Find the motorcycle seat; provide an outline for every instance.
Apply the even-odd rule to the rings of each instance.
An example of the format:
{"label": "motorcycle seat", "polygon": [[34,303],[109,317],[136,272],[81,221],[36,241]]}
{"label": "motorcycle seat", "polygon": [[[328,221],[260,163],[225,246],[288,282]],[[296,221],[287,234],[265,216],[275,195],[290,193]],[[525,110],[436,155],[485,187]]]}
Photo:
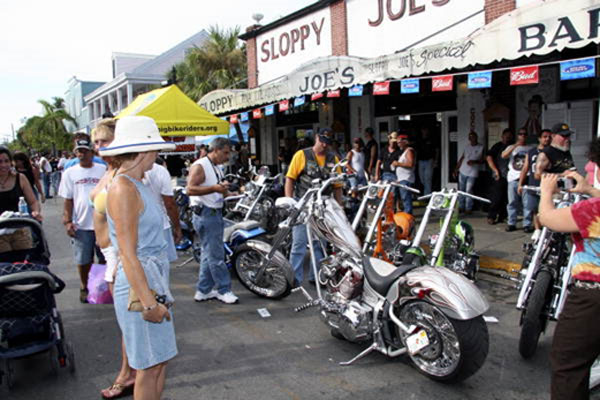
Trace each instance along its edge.
{"label": "motorcycle seat", "polygon": [[225,227],[223,237],[223,242],[229,242],[232,234],[237,230],[251,230],[256,228],[260,226],[260,222],[250,220],[248,221],[244,221]]}
{"label": "motorcycle seat", "polygon": [[418,267],[417,265],[401,265],[397,267],[394,265],[376,258],[364,257],[363,260],[365,278],[373,289],[382,296],[386,296],[391,286],[397,279],[411,270]]}

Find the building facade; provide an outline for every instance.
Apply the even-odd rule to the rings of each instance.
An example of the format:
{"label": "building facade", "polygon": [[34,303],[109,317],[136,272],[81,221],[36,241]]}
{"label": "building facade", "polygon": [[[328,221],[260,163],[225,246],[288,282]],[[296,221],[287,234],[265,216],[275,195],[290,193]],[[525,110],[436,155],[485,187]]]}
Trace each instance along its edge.
{"label": "building facade", "polygon": [[65,126],[68,132],[73,132],[82,130],[88,132],[88,128],[91,120],[90,111],[84,99],[86,96],[104,84],[106,82],[101,82],[83,81],[74,76],[67,82],[68,88],[64,95],[65,107],[68,113],[74,118],[76,122],[65,121]]}

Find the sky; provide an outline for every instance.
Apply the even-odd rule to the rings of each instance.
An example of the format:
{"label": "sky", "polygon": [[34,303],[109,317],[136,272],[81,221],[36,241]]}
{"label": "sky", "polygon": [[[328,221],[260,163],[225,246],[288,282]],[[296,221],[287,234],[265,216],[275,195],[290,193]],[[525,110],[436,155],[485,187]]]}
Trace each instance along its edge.
{"label": "sky", "polygon": [[42,113],[38,99],[50,100],[54,97],[64,97],[69,79],[74,76],[81,80],[94,81],[111,81],[111,53],[124,52],[158,55],[203,29],[216,25],[222,28],[239,27],[243,30],[254,23],[251,15],[258,13],[265,15],[260,24],[266,24],[315,2],[317,0],[220,0],[216,1],[148,0],[104,0],[99,2],[66,0],[42,1],[22,0],[16,1],[0,0],[0,14],[2,18],[0,25],[0,136],[0,142],[12,139],[12,126],[16,130],[21,126],[23,119]]}

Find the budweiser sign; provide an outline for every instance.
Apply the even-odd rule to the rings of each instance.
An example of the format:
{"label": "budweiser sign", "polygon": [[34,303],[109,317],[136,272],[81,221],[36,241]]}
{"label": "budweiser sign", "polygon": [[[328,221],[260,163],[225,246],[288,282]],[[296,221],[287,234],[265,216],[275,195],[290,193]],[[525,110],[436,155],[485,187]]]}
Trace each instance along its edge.
{"label": "budweiser sign", "polygon": [[279,110],[280,112],[287,111],[289,108],[289,100],[285,99],[287,100],[280,101],[279,104]]}
{"label": "budweiser sign", "polygon": [[339,89],[335,90],[329,91],[327,93],[327,98],[335,98],[340,97],[341,93]]}
{"label": "budweiser sign", "polygon": [[510,85],[514,85],[537,84],[539,81],[539,66],[532,66],[526,67],[514,68],[510,70]]}
{"label": "budweiser sign", "polygon": [[253,119],[260,119],[262,116],[262,109],[258,108],[260,109],[254,109],[252,113],[253,115]]}
{"label": "budweiser sign", "polygon": [[434,77],[432,80],[432,91],[436,92],[439,91],[449,91],[453,90],[453,76],[451,75],[446,75],[448,76],[444,76]]}
{"label": "budweiser sign", "polygon": [[234,114],[230,116],[230,123],[232,123],[233,124],[238,122],[238,115],[236,114]]}
{"label": "budweiser sign", "polygon": [[324,96],[323,93],[322,93],[318,92],[320,93],[315,93],[311,95],[311,101],[314,101],[319,99],[323,97]]}
{"label": "budweiser sign", "polygon": [[390,82],[388,81],[384,81],[386,82],[378,82],[373,84],[373,95],[388,95],[389,93]]}

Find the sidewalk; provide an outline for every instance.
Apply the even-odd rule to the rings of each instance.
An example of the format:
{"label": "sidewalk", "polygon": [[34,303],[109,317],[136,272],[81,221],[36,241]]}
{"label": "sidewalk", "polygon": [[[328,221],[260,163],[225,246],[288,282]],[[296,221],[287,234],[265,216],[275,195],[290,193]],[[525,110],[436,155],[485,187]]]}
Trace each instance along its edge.
{"label": "sidewalk", "polygon": [[[519,229],[513,232],[505,232],[506,224],[504,223],[493,225],[487,224],[487,213],[480,211],[475,211],[470,215],[461,215],[460,218],[473,226],[475,238],[475,248],[480,257],[480,268],[487,269],[502,270],[513,274],[520,269],[523,256],[522,245],[530,240],[531,234],[524,233],[521,228],[520,221],[517,225]],[[439,218],[431,218],[429,223],[422,243],[427,245],[427,238],[431,234],[439,231]],[[425,211],[425,207],[414,208],[417,226],[420,222],[421,218]]]}

